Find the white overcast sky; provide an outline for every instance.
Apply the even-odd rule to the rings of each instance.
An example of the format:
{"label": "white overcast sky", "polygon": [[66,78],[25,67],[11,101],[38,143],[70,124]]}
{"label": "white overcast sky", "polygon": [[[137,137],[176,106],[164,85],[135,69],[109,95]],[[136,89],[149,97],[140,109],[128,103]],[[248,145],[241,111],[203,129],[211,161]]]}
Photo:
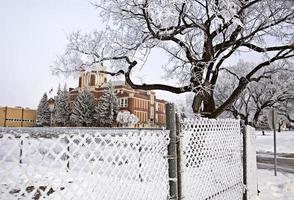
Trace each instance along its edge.
{"label": "white overcast sky", "polygon": [[[77,87],[77,81],[51,75],[49,66],[53,64],[57,56],[62,53],[67,42],[66,37],[70,32],[78,30],[89,31],[99,28],[100,23],[97,11],[87,0],[5,0],[0,0],[0,92],[0,106],[19,106],[36,108],[43,93],[48,91],[52,88],[56,91],[57,85],[67,83],[68,87]],[[156,68],[143,71],[140,75],[147,81],[161,81],[160,73],[158,67],[159,65],[164,63],[159,52],[153,52],[155,59],[151,60],[146,64],[152,67],[156,65]],[[174,96],[166,92],[158,92],[158,98],[174,99]]]}
{"label": "white overcast sky", "polygon": [[[36,108],[43,93],[57,87],[58,83],[64,84],[64,78],[56,77],[51,75],[49,66],[52,65],[58,54],[61,54],[66,43],[66,35],[72,31],[79,29],[84,30],[91,30],[97,22],[98,15],[94,8],[90,6],[88,1],[82,0],[48,0],[44,1],[36,0],[0,0],[0,92],[0,106],[20,106]],[[76,86],[75,82],[67,80],[69,86]]]}

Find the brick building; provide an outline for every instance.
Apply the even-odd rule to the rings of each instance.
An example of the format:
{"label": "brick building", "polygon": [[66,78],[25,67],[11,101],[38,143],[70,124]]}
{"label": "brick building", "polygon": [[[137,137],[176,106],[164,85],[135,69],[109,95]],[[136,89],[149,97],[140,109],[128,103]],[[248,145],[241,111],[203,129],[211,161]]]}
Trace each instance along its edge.
{"label": "brick building", "polygon": [[36,110],[27,108],[17,107],[9,107],[5,106],[7,107],[0,107],[0,126],[9,127],[30,127],[35,126],[36,122]]}
{"label": "brick building", "polygon": [[[165,127],[165,117],[166,119],[165,107],[166,101],[157,99],[154,91],[136,90],[133,89],[127,84],[123,81],[111,82],[118,100],[119,108],[120,112],[126,110],[135,115],[139,118],[139,122],[135,127]],[[105,74],[98,73],[99,70],[99,69],[88,72],[84,71],[80,72],[79,82],[79,86],[75,89],[71,88],[69,93],[69,97],[71,105],[72,105],[81,90],[88,89],[92,93],[96,101],[102,96],[105,89],[106,89],[107,77]]]}

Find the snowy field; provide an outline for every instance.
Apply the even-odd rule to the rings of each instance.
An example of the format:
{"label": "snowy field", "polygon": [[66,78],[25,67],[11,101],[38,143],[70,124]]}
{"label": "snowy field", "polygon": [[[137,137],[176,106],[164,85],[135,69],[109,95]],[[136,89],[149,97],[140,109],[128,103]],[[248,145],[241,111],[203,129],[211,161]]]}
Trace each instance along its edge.
{"label": "snowy field", "polygon": [[258,172],[258,187],[260,192],[258,200],[293,200],[294,198],[294,174],[284,173],[278,173],[278,176],[274,176],[274,172],[270,170],[263,170],[259,169]]}
{"label": "snowy field", "polygon": [[[282,131],[281,133],[277,132],[277,153],[281,153],[294,154],[294,131]],[[256,148],[257,152],[262,153],[269,153],[274,151],[273,144],[273,132],[268,130],[269,131],[265,131],[265,135],[263,136],[261,131],[256,131],[256,136],[257,147]]]}

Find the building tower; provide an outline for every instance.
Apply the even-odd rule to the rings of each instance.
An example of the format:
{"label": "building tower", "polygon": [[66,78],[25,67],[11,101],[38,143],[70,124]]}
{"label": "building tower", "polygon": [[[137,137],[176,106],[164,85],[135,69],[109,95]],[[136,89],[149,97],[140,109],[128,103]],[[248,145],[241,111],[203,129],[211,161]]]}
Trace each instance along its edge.
{"label": "building tower", "polygon": [[86,71],[84,70],[80,72],[79,81],[79,87],[81,90],[86,89],[91,90],[95,90],[95,88],[99,88],[103,86],[106,82],[107,84],[107,75],[103,73],[99,73],[99,71],[105,71],[106,69],[106,67],[101,64],[97,64],[93,70],[91,71]]}

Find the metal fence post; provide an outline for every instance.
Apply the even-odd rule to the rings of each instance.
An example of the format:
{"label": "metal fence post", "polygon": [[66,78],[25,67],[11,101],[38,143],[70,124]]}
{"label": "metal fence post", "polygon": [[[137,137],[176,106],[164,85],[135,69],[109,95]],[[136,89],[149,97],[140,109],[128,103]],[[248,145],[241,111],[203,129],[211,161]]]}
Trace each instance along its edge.
{"label": "metal fence post", "polygon": [[168,155],[169,175],[169,183],[170,189],[169,193],[170,195],[170,199],[178,200],[178,191],[177,172],[177,147],[176,142],[177,144],[176,135],[176,123],[175,112],[175,108],[174,104],[170,103],[167,103],[165,109],[166,107],[166,127],[170,132],[169,136],[170,138],[170,143],[168,146]]}
{"label": "metal fence post", "polygon": [[247,200],[247,140],[246,136],[247,138],[246,131],[246,126],[242,120],[240,122],[240,127],[242,136],[243,144],[243,184],[245,188],[244,189],[243,196],[243,200]]}
{"label": "metal fence post", "polygon": [[182,195],[182,189],[181,166],[181,143],[180,145],[181,139],[181,129],[180,118],[179,114],[176,114],[176,128],[177,144],[176,142],[177,148],[176,146],[177,152],[177,171],[178,187],[178,198],[179,200],[183,198]]}
{"label": "metal fence post", "polygon": [[[67,157],[67,167],[68,171],[70,168],[70,164],[69,161],[70,163],[69,158],[69,154]],[[67,149],[68,155],[70,152],[70,147],[68,143]]]}
{"label": "metal fence post", "polygon": [[141,158],[142,154],[141,156],[142,152],[141,154],[143,148],[142,147],[141,141],[142,139],[141,137],[142,131],[143,130],[139,129],[139,133],[140,131],[139,136],[138,148],[139,156],[138,160],[139,164],[138,166],[139,168],[139,181],[142,182],[143,182],[143,180],[141,172],[142,166],[142,162]]}
{"label": "metal fence post", "polygon": [[19,155],[20,153],[19,157],[20,155],[19,164],[21,164],[23,163],[22,156],[23,158],[23,139],[21,139],[20,144],[20,150]]}
{"label": "metal fence post", "polygon": [[67,150],[66,155],[66,159],[65,157],[66,161],[66,172],[69,172],[70,168],[70,139],[68,139],[72,136],[68,136],[64,138],[66,146],[66,152]]}

